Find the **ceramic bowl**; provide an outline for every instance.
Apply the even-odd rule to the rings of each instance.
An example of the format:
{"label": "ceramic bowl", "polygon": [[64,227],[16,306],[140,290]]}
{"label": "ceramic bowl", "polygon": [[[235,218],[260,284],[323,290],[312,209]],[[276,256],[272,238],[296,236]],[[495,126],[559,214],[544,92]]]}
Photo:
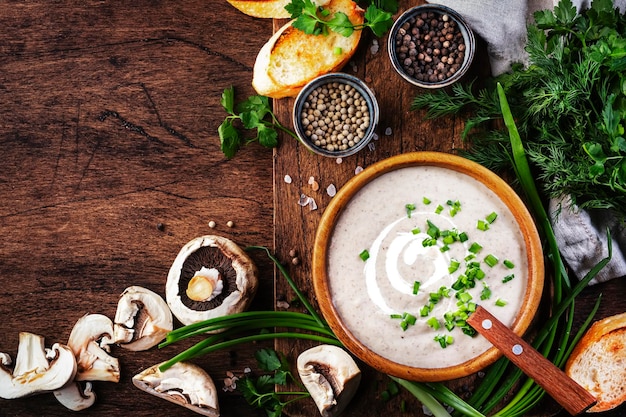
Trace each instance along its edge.
{"label": "ceramic bowl", "polygon": [[[443,381],[467,376],[484,368],[499,358],[501,353],[480,335],[470,336],[463,333],[462,321],[451,319],[452,329],[446,329],[448,313],[471,310],[472,303],[482,305],[520,336],[527,330],[539,306],[544,280],[543,251],[534,222],[523,202],[504,180],[484,167],[459,156],[435,152],[414,152],[388,158],[372,165],[350,179],[333,198],[323,214],[317,230],[313,254],[312,271],[315,293],[323,315],[339,339],[354,355],[381,372],[414,381]],[[463,276],[479,277],[467,289],[453,290]],[[460,236],[464,233],[467,240],[458,239],[445,242],[444,236]],[[485,274],[484,278],[470,271],[476,264]],[[469,293],[471,300],[463,304],[463,292]],[[432,224],[439,232],[433,244]],[[457,270],[451,269],[452,260],[458,260]],[[483,299],[487,287],[493,294]],[[435,329],[433,320],[439,321],[440,329]],[[432,301],[438,292],[442,301]],[[477,251],[474,242],[482,248]]]}
{"label": "ceramic bowl", "polygon": [[[455,11],[447,7],[434,4],[427,4],[414,7],[406,11],[397,18],[392,27],[388,39],[388,53],[392,64],[397,73],[408,82],[416,86],[427,89],[433,89],[447,87],[462,78],[472,64],[476,46],[475,37],[472,30],[462,17]],[[453,37],[453,33],[445,33],[438,39],[429,36],[433,34],[424,30],[412,33],[414,22],[419,20],[428,22],[433,16],[437,19],[441,18],[447,21],[442,23],[454,22],[463,39],[463,51],[458,50],[460,43],[454,38],[445,40],[445,36]],[[404,63],[410,53],[397,44],[402,37],[411,37],[411,41],[415,44],[418,55],[412,55],[414,60],[419,61],[423,70],[407,69]],[[438,64],[446,69],[438,79],[431,71],[443,71],[437,68]],[[449,58],[458,62],[447,64]],[[454,71],[450,71],[451,65],[455,65]],[[462,57],[458,56],[458,52],[462,52]],[[425,70],[426,64],[430,69]],[[451,43],[443,45],[446,41]],[[428,29],[432,30],[432,24]],[[443,28],[447,31],[452,29]]]}
{"label": "ceramic bowl", "polygon": [[[318,77],[309,82],[296,97],[293,110],[293,117],[294,129],[301,142],[310,150],[317,154],[329,157],[346,157],[354,154],[366,147],[373,137],[374,137],[379,118],[379,108],[378,103],[374,94],[364,82],[358,78],[344,73],[330,73]],[[315,90],[331,83],[336,83],[347,86],[357,91],[361,97],[365,100],[369,113],[369,123],[364,132],[363,136],[359,141],[344,149],[330,150],[321,145],[316,144],[307,130],[303,123],[302,116],[303,112],[306,111],[308,98]]]}

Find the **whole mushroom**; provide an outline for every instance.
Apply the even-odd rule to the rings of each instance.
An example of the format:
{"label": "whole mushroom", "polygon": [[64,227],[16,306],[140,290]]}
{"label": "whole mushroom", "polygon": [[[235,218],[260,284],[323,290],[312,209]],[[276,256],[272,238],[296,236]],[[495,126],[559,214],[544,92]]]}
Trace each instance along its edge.
{"label": "whole mushroom", "polygon": [[209,319],[243,311],[248,307],[256,292],[258,284],[258,270],[249,256],[235,243],[229,239],[214,235],[206,235],[191,240],[180,250],[169,271],[166,286],[166,300],[172,312],[180,322],[186,325]]}
{"label": "whole mushroom", "polygon": [[346,407],[353,397],[357,390],[361,379],[361,373],[353,358],[342,348],[331,345],[320,345],[302,352],[297,359],[297,370],[302,381],[317,406],[320,413],[323,417],[334,417],[340,414]]}

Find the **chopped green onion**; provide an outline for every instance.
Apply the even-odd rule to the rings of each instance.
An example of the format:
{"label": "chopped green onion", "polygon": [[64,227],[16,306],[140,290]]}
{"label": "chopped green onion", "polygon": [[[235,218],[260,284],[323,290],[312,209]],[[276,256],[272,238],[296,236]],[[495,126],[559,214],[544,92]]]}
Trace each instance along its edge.
{"label": "chopped green onion", "polygon": [[435,330],[437,330],[440,328],[440,324],[437,318],[436,317],[432,317],[426,321],[427,325]]}
{"label": "chopped green onion", "polygon": [[431,303],[428,304],[423,306],[420,310],[420,315],[421,317],[425,317],[429,315],[433,307]]}
{"label": "chopped green onion", "polygon": [[359,255],[360,258],[364,261],[366,261],[370,256],[369,251],[366,249],[364,249]]}
{"label": "chopped green onion", "polygon": [[506,283],[512,280],[513,278],[514,280],[514,274],[510,274],[506,276],[502,279],[502,283]]}
{"label": "chopped green onion", "polygon": [[432,202],[431,201],[429,198],[425,197],[424,196],[422,200],[423,204],[428,205]]}
{"label": "chopped green onion", "polygon": [[489,223],[483,220],[478,220],[477,223],[477,229],[483,231],[487,231],[489,228]]}
{"label": "chopped green onion", "polygon": [[416,208],[415,204],[406,204],[405,206],[408,218],[411,218],[412,213]]}
{"label": "chopped green onion", "polygon": [[448,268],[448,272],[451,274],[457,271],[460,266],[460,262],[454,259],[450,259],[450,264]]}
{"label": "chopped green onion", "polygon": [[417,295],[419,291],[420,286],[420,282],[418,281],[414,281],[413,288],[413,292],[412,290],[413,295]]}
{"label": "chopped green onion", "polygon": [[488,266],[493,267],[499,262],[498,258],[492,254],[488,254],[484,259],[484,261]]}
{"label": "chopped green onion", "polygon": [[503,263],[507,268],[512,269],[515,267],[514,263],[511,261],[507,259],[503,261]]}
{"label": "chopped green onion", "polygon": [[441,236],[441,232],[439,228],[433,223],[429,220],[427,220],[428,229],[426,233],[432,238],[435,239],[439,238]]}
{"label": "chopped green onion", "polygon": [[435,210],[436,215],[437,214],[441,214],[442,210],[443,212],[444,207],[442,205],[438,205]]}
{"label": "chopped green onion", "polygon": [[496,220],[497,216],[498,216],[497,213],[493,212],[486,217],[486,221],[491,224],[492,223]]}
{"label": "chopped green onion", "polygon": [[462,232],[458,235],[460,243],[461,242],[464,242],[468,240],[468,237],[466,233],[464,232]]}
{"label": "chopped green onion", "polygon": [[490,288],[485,284],[481,292],[480,297],[481,300],[486,300],[490,298],[492,294],[492,292]]}
{"label": "chopped green onion", "polygon": [[442,348],[446,348],[446,347],[454,342],[454,338],[452,336],[448,335],[438,335],[436,336],[435,336],[434,340],[439,343]]}
{"label": "chopped green onion", "polygon": [[501,307],[508,305],[506,301],[499,298],[498,298],[495,303],[496,306]]}
{"label": "chopped green onion", "polygon": [[333,51],[334,55],[341,55],[343,53],[343,49],[340,47],[335,47]]}
{"label": "chopped green onion", "polygon": [[474,254],[476,254],[482,250],[482,246],[476,242],[473,242],[468,250],[470,252]]}
{"label": "chopped green onion", "polygon": [[421,232],[420,228],[415,228],[410,232],[415,235],[421,233]]}

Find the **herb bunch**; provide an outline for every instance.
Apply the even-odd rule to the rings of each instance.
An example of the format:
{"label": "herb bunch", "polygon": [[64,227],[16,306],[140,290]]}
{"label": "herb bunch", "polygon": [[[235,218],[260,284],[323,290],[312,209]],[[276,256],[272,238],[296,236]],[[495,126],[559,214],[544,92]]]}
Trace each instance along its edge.
{"label": "herb bunch", "polygon": [[[282,411],[284,407],[291,403],[311,396],[303,386],[301,391],[293,392],[276,392],[275,386],[278,385],[286,386],[290,381],[300,386],[302,386],[289,369],[289,365],[284,356],[272,349],[260,349],[254,354],[260,369],[268,373],[255,378],[251,375],[247,375],[242,378],[236,388],[241,392],[248,403],[256,408],[264,409],[268,417],[278,417],[282,416]],[[289,400],[283,400],[284,397],[289,397]]]}
{"label": "herb bunch", "polygon": [[[235,104],[234,87],[225,88],[222,94],[220,103],[228,115],[218,128],[218,132],[222,151],[227,158],[231,159],[242,146],[254,142],[259,142],[263,147],[272,148],[277,146],[278,130],[282,130],[297,139],[295,133],[281,125],[272,111],[268,97],[257,95],[251,96],[239,103]],[[255,136],[245,135],[244,131],[257,131]]]}
{"label": "herb bunch", "polygon": [[398,10],[398,5],[397,0],[375,0],[368,2],[364,16],[365,20],[363,24],[355,25],[351,22],[346,14],[342,12],[336,12],[332,13],[329,9],[322,6],[318,6],[313,0],[293,0],[284,8],[289,12],[292,19],[295,19],[293,26],[307,34],[315,34],[313,35],[328,34],[330,30],[347,37],[351,35],[356,30],[361,30],[369,27],[376,36],[381,37],[389,30],[393,23],[392,15]]}
{"label": "herb bunch", "polygon": [[570,0],[563,0],[552,10],[537,11],[534,15],[535,23],[528,26],[526,50],[528,57],[528,66],[515,65],[511,72],[498,77],[477,90],[472,83],[468,85],[455,85],[450,93],[442,92],[428,93],[415,97],[411,109],[427,108],[427,117],[437,117],[448,114],[459,114],[469,110],[473,115],[468,118],[463,137],[471,139],[472,145],[466,156],[496,171],[511,170],[512,149],[506,131],[493,128],[493,120],[502,120],[496,89],[496,81],[502,85],[509,101],[511,110],[525,144],[528,157],[546,196],[556,198],[570,196],[573,203],[584,209],[602,208],[615,210],[622,218],[626,217],[626,140],[624,134],[626,114],[626,16],[614,9],[612,0],[594,0],[589,8],[578,13]]}

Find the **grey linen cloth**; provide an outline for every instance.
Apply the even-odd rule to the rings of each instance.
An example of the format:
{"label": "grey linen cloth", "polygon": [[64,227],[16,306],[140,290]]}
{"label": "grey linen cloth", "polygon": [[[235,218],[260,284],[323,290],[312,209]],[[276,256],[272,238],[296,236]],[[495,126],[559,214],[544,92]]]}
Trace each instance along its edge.
{"label": "grey linen cloth", "polygon": [[[588,212],[577,208],[567,199],[550,201],[549,209],[555,234],[564,260],[580,280],[594,266],[608,254],[606,232],[608,227],[612,241],[612,260],[589,284],[594,284],[616,278],[626,276],[626,231],[623,223],[605,211],[596,211]],[[429,2],[440,4],[451,8],[461,14],[472,28],[487,44],[492,74],[496,76],[508,71],[513,63],[526,62],[526,54],[524,50],[526,38],[526,23],[533,21],[533,13],[538,10],[552,9],[560,0],[437,0]],[[571,0],[578,9],[589,7],[591,0]],[[622,11],[626,11],[626,0],[614,0],[614,5]]]}

